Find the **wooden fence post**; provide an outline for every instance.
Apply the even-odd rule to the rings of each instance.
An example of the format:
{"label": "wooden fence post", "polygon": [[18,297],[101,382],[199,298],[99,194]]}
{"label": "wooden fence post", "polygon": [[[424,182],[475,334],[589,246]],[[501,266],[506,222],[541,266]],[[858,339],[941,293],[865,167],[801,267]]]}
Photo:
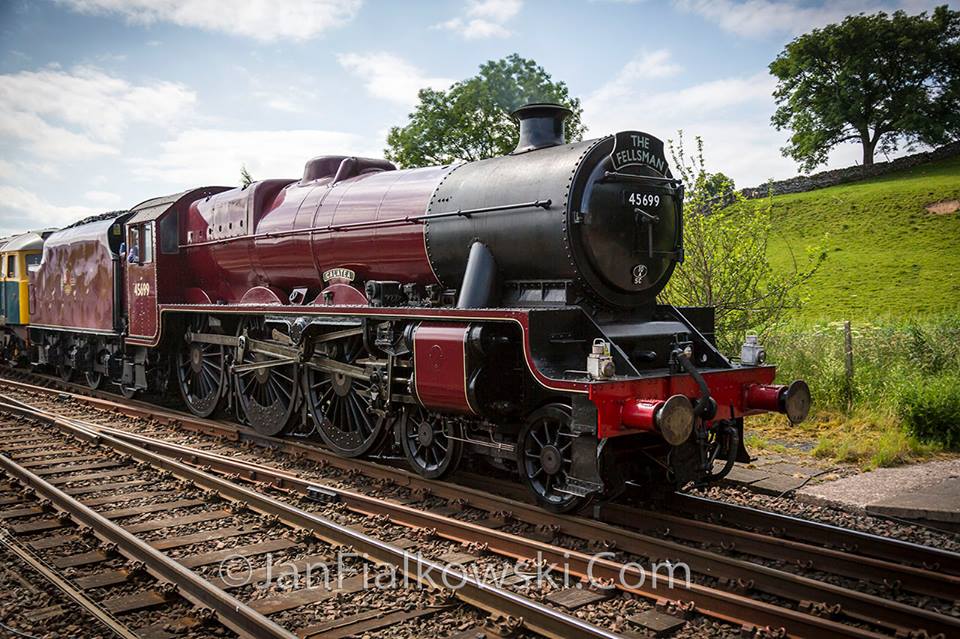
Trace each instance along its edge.
{"label": "wooden fence post", "polygon": [[851,321],[844,321],[844,356],[846,385],[848,409],[852,408],[853,400],[854,369]]}

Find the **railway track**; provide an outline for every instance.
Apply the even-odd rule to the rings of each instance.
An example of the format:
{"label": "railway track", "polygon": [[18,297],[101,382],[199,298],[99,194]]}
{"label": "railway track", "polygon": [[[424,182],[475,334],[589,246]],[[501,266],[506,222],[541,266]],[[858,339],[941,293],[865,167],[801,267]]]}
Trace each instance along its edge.
{"label": "railway track", "polygon": [[[684,518],[664,512],[611,502],[594,508],[591,517],[616,524],[650,526],[644,529],[654,531],[669,528],[675,535],[688,530],[683,519],[695,517],[723,526],[727,535],[733,535],[738,542],[749,537],[739,531],[757,531],[774,537],[821,545],[850,553],[881,559],[895,558],[898,562],[932,570],[943,570],[953,575],[960,575],[960,554],[941,551],[937,548],[821,522],[688,494],[676,493],[664,504]],[[356,468],[377,479],[395,477],[396,470],[383,471],[382,465],[361,460],[345,460],[321,448],[294,440],[268,437],[225,421],[197,419],[191,414],[138,400],[121,400],[118,395],[102,391],[93,391],[83,385],[63,381],[58,378],[17,369],[8,369],[4,372],[18,379],[0,378],[0,382],[11,383],[17,389],[58,390],[106,410],[120,411],[131,416],[157,420],[193,431],[250,443],[273,450],[285,450],[294,455],[348,469]],[[492,480],[489,476],[460,472],[456,478],[458,483],[485,490],[494,482],[498,494],[512,497],[516,501],[530,503],[527,494],[515,483]],[[425,480],[415,474],[405,473],[405,483],[426,489],[442,487],[441,483]],[[702,524],[695,524],[690,539],[695,539]]]}
{"label": "railway track", "polygon": [[[99,604],[116,615],[167,605],[172,594],[183,597],[201,611],[157,624],[189,628],[212,618],[245,637],[348,636],[453,611],[452,594],[432,586],[456,584],[455,597],[473,608],[473,621],[482,627],[480,611],[504,616],[506,626],[515,624],[537,634],[553,637],[612,637],[616,634],[498,587],[474,580],[458,563],[432,560],[406,549],[416,545],[416,538],[387,543],[351,527],[246,488],[203,470],[152,453],[107,434],[40,411],[0,404],[8,413],[0,415],[0,468],[42,501],[34,505],[16,503],[0,513],[0,517],[15,535],[43,535],[30,541],[35,550],[50,552],[55,568],[84,568],[75,582],[86,591],[125,585],[141,569],[165,586],[144,587],[140,582],[123,594],[105,596]],[[285,570],[329,565],[333,554],[348,548],[347,559],[337,556],[335,585],[284,589],[261,596],[253,584],[270,577],[270,565]],[[355,616],[310,622],[309,609],[299,616],[290,614],[340,595],[369,598],[372,593],[388,600],[372,606],[360,602],[340,601],[341,607],[365,610]],[[389,591],[367,587],[382,575],[394,575],[397,570],[407,583],[422,583],[428,589],[402,588],[392,602]],[[242,562],[238,580],[222,569],[226,560]],[[94,548],[73,552],[91,534],[101,543]],[[181,530],[184,526],[212,522],[212,526],[192,532]],[[163,631],[140,628],[137,635],[163,637]],[[170,499],[169,478],[180,480],[175,499]],[[117,554],[138,568],[116,566]],[[375,565],[382,572],[370,573],[366,564]],[[286,612],[283,625],[274,619]],[[454,626],[464,625],[464,618],[457,618]],[[149,541],[140,536],[155,532]]]}
{"label": "railway track", "polygon": [[[35,637],[37,628],[45,629],[61,627],[65,632],[75,634],[81,630],[80,624],[89,623],[104,630],[108,635],[128,639],[136,639],[137,635],[108,611],[104,609],[57,573],[55,569],[40,558],[32,549],[4,531],[0,535],[0,554],[3,558],[2,593],[7,604],[16,599],[14,606],[22,609],[19,621],[27,623],[27,629],[18,629],[0,622],[0,629],[10,636]],[[11,620],[9,610],[5,610],[4,619]],[[11,497],[0,497],[5,502]]]}
{"label": "railway track", "polygon": [[[670,505],[689,516],[704,517],[711,522],[724,523],[744,529],[764,531],[784,539],[831,546],[844,551],[880,559],[896,559],[897,562],[953,575],[960,575],[960,555],[918,544],[801,518],[688,494],[677,494],[671,498]],[[676,527],[681,524],[675,517],[661,519],[665,525]],[[782,552],[790,552],[791,544],[781,544]],[[889,579],[890,574],[877,573],[874,578]],[[611,519],[618,509],[614,508],[610,510]],[[619,511],[617,518],[624,519],[623,511]],[[747,539],[751,537],[737,534],[738,538]],[[803,561],[798,555],[795,560]]]}
{"label": "railway track", "polygon": [[[223,591],[215,588],[149,543],[133,535],[174,526],[176,518],[147,521],[124,528],[110,521],[183,509],[204,504],[198,493],[175,501],[159,501],[172,486],[162,476],[146,477],[128,460],[75,446],[67,436],[41,431],[37,424],[14,419],[7,413],[0,416],[0,440],[2,444],[0,464],[9,482],[2,488],[5,507],[0,517],[9,532],[24,539],[30,550],[45,555],[45,565],[71,573],[74,590],[84,593],[122,584],[129,586],[117,592],[84,598],[86,609],[97,612],[98,619],[114,632],[118,627],[109,625],[111,618],[162,606],[168,609],[166,614],[177,627],[189,630],[215,614],[218,622],[242,636],[287,637],[291,636]],[[140,636],[164,636],[155,626],[137,624],[136,633]],[[47,568],[44,575],[52,581],[65,581],[61,575]],[[160,490],[121,492],[125,489],[149,485]],[[122,620],[119,627],[134,636]],[[184,609],[198,608],[188,616]],[[214,513],[205,512],[201,521]]]}
{"label": "railway track", "polygon": [[[265,438],[244,429],[144,406],[118,405],[109,400],[69,397],[71,406],[54,406],[59,414],[82,406],[90,415],[91,406],[173,424],[228,440],[220,448],[234,448],[231,456],[87,422],[82,427],[142,448],[247,481],[268,482],[274,486],[335,501],[354,514],[378,517],[413,530],[429,530],[438,537],[502,557],[531,560],[534,556],[551,563],[566,562],[581,579],[589,567],[589,546],[617,550],[592,565],[592,574],[610,579],[637,557],[688,564],[698,577],[688,589],[618,588],[618,597],[631,596],[659,603],[661,609],[688,615],[693,612],[756,632],[764,628],[786,628],[795,636],[878,636],[917,633],[952,635],[960,628],[955,617],[896,599],[948,598],[957,592],[956,555],[921,547],[915,549],[927,566],[908,566],[852,553],[658,513],[644,513],[620,504],[604,507],[599,514],[614,519],[631,519],[630,528],[588,519],[549,515],[529,505],[460,486],[425,481],[416,476],[377,464],[341,459],[301,443]],[[236,459],[236,441],[247,442],[315,461],[327,468],[402,488],[413,496],[390,500],[338,488],[335,483],[303,478],[292,472]],[[749,557],[802,562],[803,570],[870,583],[877,594],[858,592],[855,582],[837,585],[743,559]],[[724,539],[723,553],[682,544],[678,540],[716,545],[718,537]],[[610,592],[578,596],[610,609]],[[571,588],[552,593],[561,605],[578,598]],[[901,546],[889,539],[887,547],[876,540],[875,551]],[[933,558],[940,564],[934,571],[926,560]],[[522,536],[506,532],[522,526]],[[584,549],[573,553],[570,546]],[[158,429],[169,434],[169,426]]]}

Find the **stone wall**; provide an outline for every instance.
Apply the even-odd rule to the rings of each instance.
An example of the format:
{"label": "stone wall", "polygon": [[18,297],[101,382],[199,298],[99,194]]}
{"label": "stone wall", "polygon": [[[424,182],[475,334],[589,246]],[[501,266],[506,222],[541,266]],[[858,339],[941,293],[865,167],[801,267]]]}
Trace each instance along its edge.
{"label": "stone wall", "polygon": [[752,199],[764,197],[770,193],[777,195],[809,191],[845,183],[853,182],[937,160],[960,156],[960,140],[930,151],[902,157],[888,162],[876,163],[870,167],[858,166],[821,172],[811,175],[803,175],[792,178],[741,190],[745,198]]}

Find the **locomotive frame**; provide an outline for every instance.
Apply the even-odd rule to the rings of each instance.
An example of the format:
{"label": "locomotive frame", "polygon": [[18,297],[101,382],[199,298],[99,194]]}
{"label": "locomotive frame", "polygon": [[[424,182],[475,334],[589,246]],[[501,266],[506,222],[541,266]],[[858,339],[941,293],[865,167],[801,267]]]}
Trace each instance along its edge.
{"label": "locomotive frame", "polygon": [[191,412],[206,417],[223,408],[264,434],[314,435],[342,456],[362,456],[389,448],[400,451],[417,472],[435,479],[455,470],[466,453],[518,474],[542,506],[558,511],[580,508],[592,499],[615,495],[629,479],[658,488],[714,480],[750,457],[743,445],[743,416],[773,410],[800,421],[810,406],[806,384],[774,385],[775,369],[760,361],[732,363],[714,347],[712,310],[657,305],[655,298],[682,259],[682,185],[669,174],[660,140],[635,130],[576,144],[562,143],[564,108],[531,104],[517,112],[522,136],[514,154],[469,164],[398,171],[382,160],[323,155],[308,162],[301,180],[264,180],[243,188],[205,187],[146,201],[127,212],[75,225],[50,237],[31,292],[36,310],[30,333],[36,364],[56,366],[65,379],[81,369],[92,388],[111,379],[127,397],[139,390],[163,393],[174,383]]}

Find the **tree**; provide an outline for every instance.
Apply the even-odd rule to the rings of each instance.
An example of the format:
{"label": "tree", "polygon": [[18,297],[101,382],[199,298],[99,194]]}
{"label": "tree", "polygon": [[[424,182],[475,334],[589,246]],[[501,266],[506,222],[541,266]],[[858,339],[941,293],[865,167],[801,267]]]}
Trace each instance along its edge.
{"label": "tree", "polygon": [[254,180],[245,165],[242,165],[241,170],[241,186],[245,188],[251,184]]}
{"label": "tree", "polygon": [[686,186],[684,202],[684,261],[676,270],[661,297],[665,302],[680,306],[711,306],[715,307],[716,333],[720,350],[728,354],[737,353],[748,332],[764,336],[783,323],[802,303],[800,288],[816,271],[826,255],[821,246],[808,248],[806,261],[801,265],[795,259],[793,272],[774,272],[767,258],[767,245],[774,228],[771,220],[772,200],[746,201],[722,174],[706,172],[701,138],[695,137],[696,151],[692,156],[684,151],[682,130],[676,142],[668,140],[673,163]]}
{"label": "tree", "polygon": [[705,174],[702,187],[708,197],[713,201],[717,201],[721,202],[732,199],[736,188],[733,179],[720,172],[710,174]]}
{"label": "tree", "polygon": [[779,106],[771,120],[778,130],[789,128],[794,132],[782,153],[797,160],[808,171],[826,161],[829,151],[842,142],[857,141],[863,146],[863,166],[873,165],[875,151],[888,152],[917,143],[940,145],[960,136],[960,13],[941,5],[928,17],[925,12],[912,16],[902,12],[849,16],[842,23],[830,25],[800,36],[789,43],[768,68],[778,81],[774,96]]}
{"label": "tree", "polygon": [[518,126],[507,114],[528,102],[557,102],[569,107],[574,112],[565,122],[565,133],[568,140],[580,140],[585,130],[580,121],[582,110],[579,99],[570,97],[566,83],[553,81],[550,75],[533,61],[513,54],[503,59],[485,62],[476,76],[453,84],[448,90],[422,89],[419,93],[419,102],[405,126],[391,128],[387,138],[386,157],[403,167],[413,167],[446,164],[456,161],[473,161],[506,154],[515,148],[518,136]]}

